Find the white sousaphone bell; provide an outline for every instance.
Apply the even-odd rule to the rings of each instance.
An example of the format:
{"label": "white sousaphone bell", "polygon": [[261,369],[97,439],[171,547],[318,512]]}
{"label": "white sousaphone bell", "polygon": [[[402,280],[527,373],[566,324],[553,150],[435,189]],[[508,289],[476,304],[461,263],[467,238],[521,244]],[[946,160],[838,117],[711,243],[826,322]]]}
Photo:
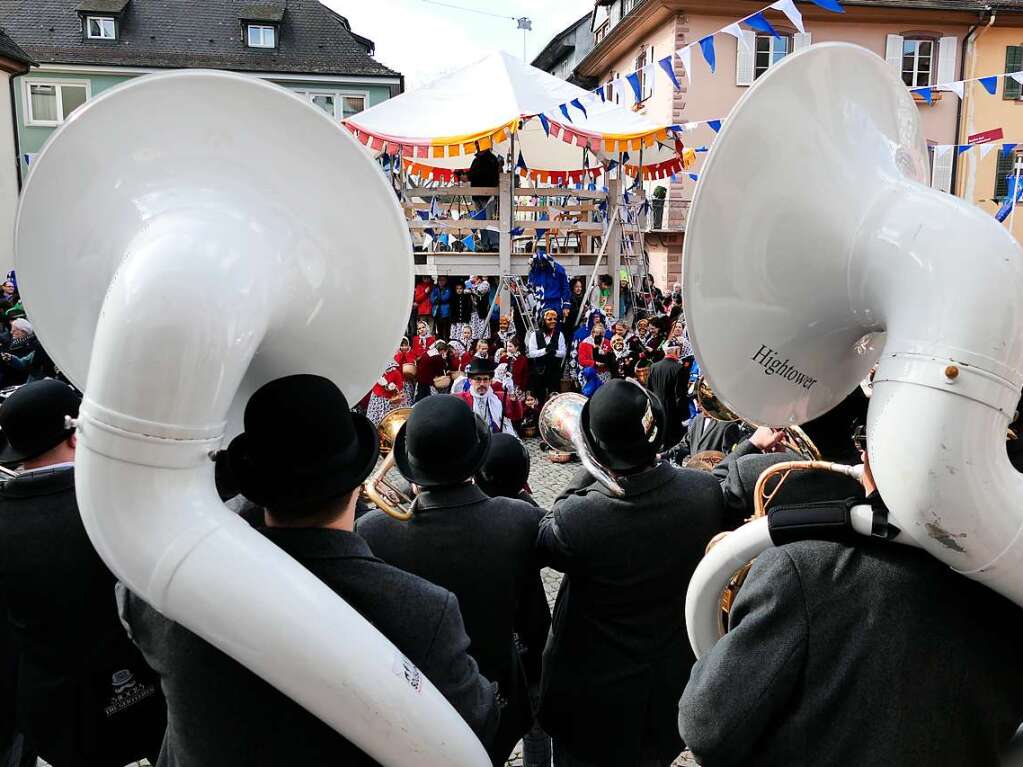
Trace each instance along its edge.
{"label": "white sousaphone bell", "polygon": [[[863,48],[838,43],[815,45],[771,68],[736,105],[715,142],[698,185],[686,232],[684,290],[689,334],[699,363],[722,402],[748,421],[781,427],[804,423],[839,404],[878,362],[866,425],[872,473],[903,541],[920,547],[959,572],[1023,605],[1023,477],[1012,468],[1005,453],[1005,435],[1023,386],[1023,250],[994,218],[967,202],[927,187],[928,153],[920,133],[918,108],[905,86],[885,61]],[[690,584],[686,608],[690,639],[697,654],[705,653],[718,638],[719,596],[732,574],[771,544],[765,519],[758,519],[725,538],[703,560]],[[861,533],[872,531],[866,506],[852,520]]]}
{"label": "white sousaphone bell", "polygon": [[215,493],[211,453],[239,431],[243,406],[254,389],[273,379],[298,372],[328,376],[353,403],[369,389],[400,339],[412,290],[411,248],[405,218],[378,167],[338,123],[292,93],[254,77],[211,71],[184,71],[139,78],[109,91],[75,112],[32,165],[18,217],[16,265],[22,294],[43,345],[85,396],[78,422],[76,494],[86,529],[99,554],[123,582],[166,616],[182,624],[258,674],[385,765],[488,765],[490,760],[470,729],[428,680],[413,674],[395,646],[316,578],[225,508]]}

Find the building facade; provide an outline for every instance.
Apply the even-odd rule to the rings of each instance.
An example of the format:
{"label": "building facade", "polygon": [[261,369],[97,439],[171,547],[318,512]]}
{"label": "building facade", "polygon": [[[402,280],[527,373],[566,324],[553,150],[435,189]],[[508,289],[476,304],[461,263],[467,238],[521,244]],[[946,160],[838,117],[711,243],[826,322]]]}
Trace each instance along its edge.
{"label": "building facade", "polygon": [[[956,144],[965,145],[991,139],[994,144],[1011,143],[1019,144],[1015,151],[1001,152],[1001,146],[982,151],[979,145],[961,153],[955,152],[955,193],[994,215],[1008,195],[1007,176],[1023,170],[1023,86],[1010,77],[999,78],[995,94],[989,94],[979,82],[965,83],[962,114]],[[994,2],[988,19],[976,31],[970,41],[965,62],[964,78],[983,77],[993,74],[1023,70],[1023,2],[998,3]],[[1005,222],[1017,240],[1023,242],[1023,215],[1012,216]]]}
{"label": "building facade", "polygon": [[239,0],[197,0],[171,3],[164,0],[0,0],[0,18],[4,27],[40,65],[15,79],[14,93],[21,172],[28,173],[32,160],[55,130],[77,108],[109,88],[143,74],[174,68],[211,68],[241,72],[267,79],[302,95],[339,120],[402,92],[403,77],[373,59],[374,44],[353,32],[347,20],[315,0],[272,0],[268,2],[243,2]]}
{"label": "building facade", "polygon": [[588,79],[580,79],[575,74],[576,68],[594,46],[594,36],[591,28],[592,14],[587,14],[553,37],[532,62],[532,66],[539,68],[553,75],[585,88],[594,87]]}
{"label": "building facade", "polygon": [[13,236],[20,184],[18,158],[15,136],[16,125],[12,99],[10,95],[10,78],[27,73],[33,63],[29,55],[14,42],[4,31],[0,28],[0,270],[5,274],[13,265]]}
{"label": "building facade", "polygon": [[[717,68],[713,75],[696,49],[693,56],[693,73],[686,73],[676,56],[673,60],[681,90],[674,90],[658,67],[654,68],[654,83],[643,83],[644,100],[633,107],[657,123],[676,124],[725,118],[738,99],[759,76],[791,53],[816,42],[841,41],[859,44],[886,59],[908,86],[917,87],[960,79],[965,42],[984,17],[984,4],[973,0],[843,0],[845,14],[834,14],[808,2],[798,2],[806,33],[798,32],[781,13],[771,12],[768,18],[782,38],[746,30],[750,52],[730,35],[716,35]],[[607,84],[765,7],[760,0],[599,0],[594,10],[595,46],[576,69],[576,76]],[[655,278],[661,286],[679,280],[686,218],[696,184],[686,175],[673,182],[652,182],[666,186],[667,200],[662,226],[646,236]],[[918,101],[924,136],[931,144],[950,144],[956,142],[959,102],[952,93],[935,93],[932,104]],[[953,167],[950,161],[934,164],[932,185],[950,191]],[[686,136],[686,144],[698,147],[712,144],[716,133],[705,124]],[[632,94],[608,87],[607,94],[622,103],[632,104]],[[692,171],[699,173],[699,161]]]}

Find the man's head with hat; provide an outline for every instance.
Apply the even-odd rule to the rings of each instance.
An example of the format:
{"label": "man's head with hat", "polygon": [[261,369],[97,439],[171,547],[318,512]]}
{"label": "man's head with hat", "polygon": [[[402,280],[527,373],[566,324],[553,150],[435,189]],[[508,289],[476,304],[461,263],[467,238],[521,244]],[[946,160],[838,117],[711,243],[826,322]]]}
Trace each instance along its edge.
{"label": "man's head with hat", "polygon": [[486,457],[491,439],[490,430],[459,397],[451,395],[435,395],[426,398],[414,406],[408,419],[395,437],[394,456],[399,471],[406,480],[420,487],[430,488],[462,484],[474,475]]}
{"label": "man's head with hat", "polygon": [[70,421],[79,415],[80,395],[68,385],[55,379],[45,379],[20,386],[0,407],[0,464],[20,465],[28,469],[73,462],[76,443],[74,428]]}
{"label": "man's head with hat", "polygon": [[490,360],[485,358],[475,357],[470,362],[465,369],[465,373],[471,383],[471,390],[475,397],[485,397],[490,393],[492,382],[496,367],[494,363]]}
{"label": "man's head with hat", "polygon": [[354,510],[359,488],[377,462],[378,437],[372,423],[364,416],[352,413],[344,395],[332,381],[321,376],[300,374],[273,380],[257,390],[248,401],[244,414],[244,432],[233,439],[227,449],[229,469],[242,495],[268,510],[267,521],[272,526],[321,526]]}
{"label": "man's head with hat", "polygon": [[581,417],[583,438],[598,463],[620,474],[636,473],[653,465],[662,447],[665,417],[660,401],[637,382],[623,379],[615,379],[601,386],[582,408]]}

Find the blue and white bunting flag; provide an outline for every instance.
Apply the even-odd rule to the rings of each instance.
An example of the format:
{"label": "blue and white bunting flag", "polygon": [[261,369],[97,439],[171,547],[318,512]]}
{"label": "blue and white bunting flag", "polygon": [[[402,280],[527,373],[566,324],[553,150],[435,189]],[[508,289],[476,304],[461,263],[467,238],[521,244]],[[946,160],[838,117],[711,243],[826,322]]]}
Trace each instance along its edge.
{"label": "blue and white bunting flag", "polygon": [[805,33],[805,30],[802,19],[802,15],[795,5],[794,0],[776,0],[770,7],[782,12],[796,28],[800,33]]}
{"label": "blue and white bunting flag", "polygon": [[658,63],[662,69],[667,75],[671,81],[675,90],[681,90],[681,85],[674,71],[673,60],[673,56],[670,55],[659,60]]}
{"label": "blue and white bunting flag", "polygon": [[700,40],[699,43],[704,57],[712,73],[716,72],[716,59],[714,39],[713,35],[708,35]]}

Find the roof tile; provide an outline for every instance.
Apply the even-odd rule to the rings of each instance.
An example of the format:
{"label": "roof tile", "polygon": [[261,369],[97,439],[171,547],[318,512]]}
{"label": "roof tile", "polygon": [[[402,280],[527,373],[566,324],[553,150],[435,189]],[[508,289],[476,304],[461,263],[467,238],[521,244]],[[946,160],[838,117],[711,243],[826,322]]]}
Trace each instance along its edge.
{"label": "roof tile", "polygon": [[153,67],[208,67],[242,71],[394,77],[399,74],[374,60],[353,35],[344,19],[315,0],[289,0],[282,22],[279,49],[248,49],[244,44],[240,18],[243,9],[254,4],[243,0],[131,0],[123,12],[118,41],[84,40],[77,10],[83,0],[0,0],[0,16],[6,29],[34,59],[44,63]]}

